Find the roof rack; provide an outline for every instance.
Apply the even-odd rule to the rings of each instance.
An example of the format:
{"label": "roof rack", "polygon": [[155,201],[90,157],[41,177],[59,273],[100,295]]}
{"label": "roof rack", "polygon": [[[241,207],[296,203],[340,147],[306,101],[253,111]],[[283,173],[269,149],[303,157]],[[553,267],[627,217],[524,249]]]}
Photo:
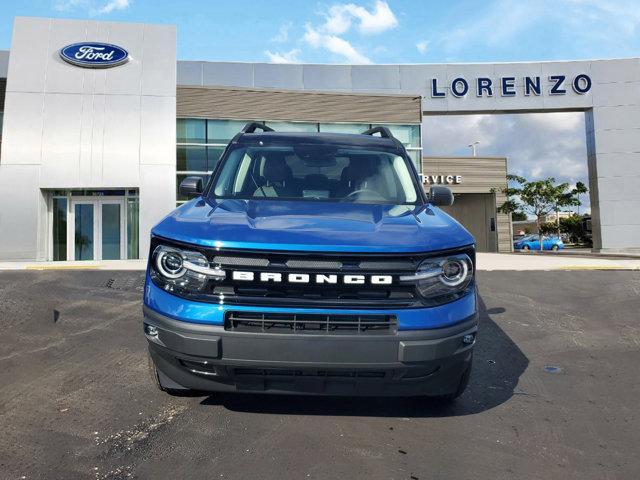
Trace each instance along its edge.
{"label": "roof rack", "polygon": [[264,132],[271,132],[275,131],[275,130],[261,123],[257,122],[251,122],[249,123],[248,123],[242,128],[241,133],[254,133],[256,129],[260,129]]}
{"label": "roof rack", "polygon": [[361,133],[364,135],[373,135],[376,133],[380,133],[380,136],[384,138],[395,138],[391,132],[387,127],[381,126],[378,126],[371,128]]}

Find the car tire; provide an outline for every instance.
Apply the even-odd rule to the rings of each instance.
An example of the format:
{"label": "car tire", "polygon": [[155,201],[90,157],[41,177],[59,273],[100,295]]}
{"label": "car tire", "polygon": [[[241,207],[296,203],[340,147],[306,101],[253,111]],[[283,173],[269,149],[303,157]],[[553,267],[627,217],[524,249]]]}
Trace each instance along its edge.
{"label": "car tire", "polygon": [[467,367],[462,374],[456,390],[450,394],[434,396],[430,396],[429,399],[441,404],[449,404],[455,401],[459,397],[463,394],[467,387],[469,382],[473,360],[473,356]]}
{"label": "car tire", "polygon": [[523,245],[522,248],[522,250],[527,251],[531,250],[529,249],[531,248],[527,245]]}
{"label": "car tire", "polygon": [[557,251],[559,250],[559,246],[557,245],[553,245],[551,248],[552,251]]}

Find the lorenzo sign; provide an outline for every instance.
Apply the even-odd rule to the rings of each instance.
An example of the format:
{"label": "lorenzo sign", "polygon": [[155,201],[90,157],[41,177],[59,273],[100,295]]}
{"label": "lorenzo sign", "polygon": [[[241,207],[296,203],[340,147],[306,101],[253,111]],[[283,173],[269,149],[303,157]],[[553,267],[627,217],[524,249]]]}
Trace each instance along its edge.
{"label": "lorenzo sign", "polygon": [[128,61],[129,55],[126,50],[118,46],[106,43],[92,42],[83,42],[66,46],[60,50],[60,55],[62,59],[71,64],[82,67],[89,68],[106,68],[120,65]]}
{"label": "lorenzo sign", "polygon": [[[449,92],[455,97],[464,97],[472,91],[478,97],[492,97],[495,91],[504,97],[515,97],[517,92],[516,84],[517,78],[513,76],[504,76],[496,80],[484,77],[480,77],[470,80],[461,76],[453,79],[449,84],[445,85],[433,77],[430,81],[431,98],[445,98]],[[565,75],[551,75],[544,81],[538,76],[526,76],[521,79],[520,87],[524,96],[539,96],[545,93],[552,95],[564,95],[571,89],[576,93],[582,95],[590,91],[592,84],[591,78],[585,74],[579,74],[570,79]]]}

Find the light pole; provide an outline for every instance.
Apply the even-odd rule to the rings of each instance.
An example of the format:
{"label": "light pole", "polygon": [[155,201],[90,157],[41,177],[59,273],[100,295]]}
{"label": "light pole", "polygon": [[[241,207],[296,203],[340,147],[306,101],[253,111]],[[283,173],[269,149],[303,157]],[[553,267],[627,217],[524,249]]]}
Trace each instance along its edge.
{"label": "light pole", "polygon": [[481,142],[477,141],[475,141],[467,146],[472,149],[472,156],[475,157],[477,156],[477,145]]}

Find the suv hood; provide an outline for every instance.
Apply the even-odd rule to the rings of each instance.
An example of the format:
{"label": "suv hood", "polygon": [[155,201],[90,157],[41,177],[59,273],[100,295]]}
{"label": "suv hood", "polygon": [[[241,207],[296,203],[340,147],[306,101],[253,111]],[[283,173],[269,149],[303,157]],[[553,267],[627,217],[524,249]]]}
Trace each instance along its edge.
{"label": "suv hood", "polygon": [[474,244],[474,238],[455,220],[439,209],[431,206],[378,205],[331,202],[263,200],[220,200],[209,203],[199,198],[186,203],[166,217],[151,231],[153,235],[187,243],[210,247],[243,249],[283,250],[330,252],[422,252],[442,250]]}

